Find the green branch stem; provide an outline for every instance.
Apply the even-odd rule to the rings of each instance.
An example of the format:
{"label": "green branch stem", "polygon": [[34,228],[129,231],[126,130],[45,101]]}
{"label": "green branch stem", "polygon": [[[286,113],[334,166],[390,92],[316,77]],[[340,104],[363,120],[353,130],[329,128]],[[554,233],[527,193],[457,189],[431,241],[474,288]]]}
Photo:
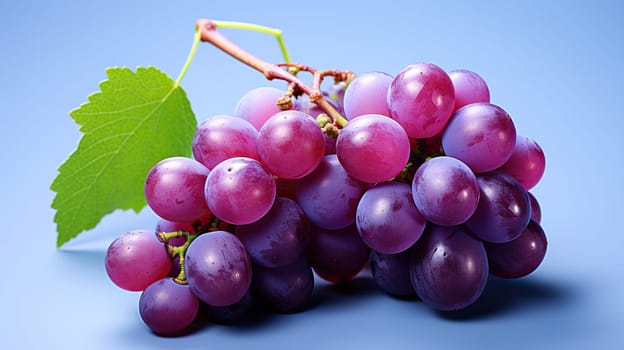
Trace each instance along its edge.
{"label": "green branch stem", "polygon": [[177,87],[179,86],[195,56],[198,46],[201,40],[201,33],[197,27],[196,26],[193,42],[191,49],[191,50],[183,67],[175,82],[175,86],[173,87]]}
{"label": "green branch stem", "polygon": [[211,22],[213,22],[215,26],[219,28],[232,29],[236,29],[253,31],[267,34],[272,35],[276,38],[280,47],[281,52],[285,62],[290,64],[290,58],[282,36],[282,31],[278,29],[244,22],[222,21],[215,20]]}

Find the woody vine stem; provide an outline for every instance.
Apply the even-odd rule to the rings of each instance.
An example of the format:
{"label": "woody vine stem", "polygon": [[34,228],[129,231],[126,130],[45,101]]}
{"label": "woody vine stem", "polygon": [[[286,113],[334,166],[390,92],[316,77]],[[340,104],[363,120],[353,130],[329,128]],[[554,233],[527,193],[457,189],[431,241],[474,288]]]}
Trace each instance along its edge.
{"label": "woody vine stem", "polygon": [[[356,76],[352,71],[332,69],[328,70],[320,70],[304,65],[296,63],[291,63],[279,30],[252,24],[237,22],[215,21],[207,19],[201,19],[196,22],[195,37],[191,51],[183,69],[176,81],[176,86],[180,83],[193,58],[200,41],[208,42],[241,62],[262,73],[268,80],[279,79],[288,83],[288,89],[278,104],[285,109],[290,108],[291,97],[305,94],[309,96],[310,101],[318,105],[329,117],[332,123],[339,127],[344,127],[348,121],[328,102],[322,94],[320,88],[323,79],[327,77],[333,77],[335,83],[344,81],[349,82]],[[244,29],[266,33],[276,36],[282,52],[285,62],[278,64],[271,64],[253,55],[234,43],[216,29],[223,28]],[[312,82],[311,86],[299,79],[296,74],[302,71],[312,74]]]}

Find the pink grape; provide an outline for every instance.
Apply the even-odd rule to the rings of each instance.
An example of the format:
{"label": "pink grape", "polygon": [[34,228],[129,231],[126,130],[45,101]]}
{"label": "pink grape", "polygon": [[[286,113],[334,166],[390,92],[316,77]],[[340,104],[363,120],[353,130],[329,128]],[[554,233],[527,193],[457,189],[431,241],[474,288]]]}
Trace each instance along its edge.
{"label": "pink grape", "polygon": [[259,158],[272,174],[280,178],[289,179],[298,179],[312,172],[320,162],[325,152],[325,143],[321,129],[313,118],[301,111],[285,111],[276,114],[266,121],[258,133],[257,149]]}
{"label": "pink grape", "polygon": [[410,142],[405,130],[394,120],[385,116],[377,114],[362,115],[350,121],[340,132],[336,145],[336,150],[339,161],[349,174],[360,181],[368,183],[377,183],[391,180],[401,172],[407,163],[410,153]]}
{"label": "pink grape", "polygon": [[172,157],[161,161],[154,166],[147,175],[145,182],[145,198],[150,208],[160,217],[172,222],[194,222],[207,216],[210,212],[203,197],[203,189],[209,170],[201,163],[193,159],[182,157]]}
{"label": "pink grape", "polygon": [[243,157],[236,157],[221,162],[211,171],[206,181],[204,192],[206,201],[211,212],[221,220],[236,225],[249,224],[258,220],[266,214],[272,206],[276,196],[276,185],[274,177],[256,160]]}
{"label": "pink grape", "polygon": [[450,118],[455,104],[454,89],[451,79],[443,69],[433,64],[427,63],[418,63],[407,66],[396,75],[389,88],[387,98],[387,102],[392,118],[399,122],[411,138],[426,138],[434,136],[442,131]]}
{"label": "pink grape", "polygon": [[537,143],[529,137],[523,136],[518,136],[512,153],[510,157],[498,170],[502,171],[510,175],[523,185],[526,190],[533,188],[539,181],[544,174],[545,166],[545,156],[543,151]]}
{"label": "pink grape", "polygon": [[[277,107],[277,100],[283,96],[284,92],[274,87],[259,87],[248,92],[239,100],[235,108],[234,116],[247,120],[249,122],[258,130],[262,127],[267,120],[275,114],[282,111]],[[293,109],[294,107],[289,108]]]}
{"label": "pink grape", "polygon": [[369,72],[357,76],[347,87],[344,93],[345,118],[351,120],[362,115],[371,114],[379,114],[390,117],[390,112],[386,100],[388,89],[394,77],[382,72]]}
{"label": "pink grape", "polygon": [[192,148],[194,158],[210,169],[214,168],[220,162],[233,157],[245,157],[258,159],[256,142],[258,135],[258,131],[246,120],[227,115],[217,115],[207,119],[198,126],[193,139]]}
{"label": "pink grape", "polygon": [[454,110],[457,110],[462,107],[469,104],[479,102],[490,102],[490,95],[488,87],[485,81],[477,73],[467,70],[452,70],[448,74],[453,84],[455,93],[455,103]]}
{"label": "pink grape", "polygon": [[167,276],[172,266],[172,261],[167,252],[164,245],[157,237],[154,231],[147,230],[133,230],[125,233],[113,241],[108,248],[105,257],[105,269],[110,279],[120,288],[131,291],[141,291],[154,282]]}

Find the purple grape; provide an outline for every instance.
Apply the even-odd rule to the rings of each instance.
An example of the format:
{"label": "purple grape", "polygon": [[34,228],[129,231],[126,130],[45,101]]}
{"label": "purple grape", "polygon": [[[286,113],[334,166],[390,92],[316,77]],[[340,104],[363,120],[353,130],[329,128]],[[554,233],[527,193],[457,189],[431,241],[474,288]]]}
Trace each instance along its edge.
{"label": "purple grape", "polygon": [[318,275],[325,280],[335,283],[340,283],[349,280],[361,271],[368,259],[370,249],[366,245],[360,238],[355,225],[338,230],[329,230],[321,228],[315,228],[312,233],[310,242],[307,247],[306,254],[308,261]]}
{"label": "purple grape", "polygon": [[139,300],[139,309],[141,317],[146,325],[153,331],[159,334],[168,336],[177,335],[187,330],[194,320],[199,310],[199,302],[197,297],[191,291],[188,285],[177,284],[172,278],[164,278],[155,282],[149,286],[143,291]]}
{"label": "purple grape", "polygon": [[287,179],[298,179],[312,172],[320,162],[325,153],[325,143],[322,132],[315,120],[305,113],[298,111],[285,111],[276,114],[268,120],[259,131],[257,145],[258,155],[261,161],[274,176]]}
{"label": "purple grape", "polygon": [[154,166],[147,175],[144,188],[146,201],[151,209],[160,217],[172,222],[194,222],[208,216],[210,212],[203,196],[203,190],[206,179],[210,171],[201,163],[193,159],[181,157],[172,157],[161,161]]}
{"label": "purple grape", "polygon": [[528,224],[531,217],[531,209],[529,196],[525,189],[509,175],[501,172],[493,172],[476,176],[480,191],[480,197],[477,209],[472,217],[466,221],[466,226],[479,238],[487,242],[502,243],[510,241],[516,238]]}
{"label": "purple grape", "polygon": [[494,275],[504,278],[517,278],[525,276],[534,271],[541,263],[545,255],[547,248],[547,242],[545,234],[540,225],[532,219],[527,226],[518,237],[509,242],[499,244],[493,243],[484,243],[486,251],[488,256],[490,272]]}
{"label": "purple grape", "polygon": [[467,70],[452,70],[448,74],[453,84],[455,93],[455,102],[454,111],[466,105],[478,102],[490,102],[490,95],[488,87],[485,81],[477,73]]}
{"label": "purple grape", "polygon": [[299,310],[303,308],[309,300],[314,287],[314,278],[312,270],[310,266],[302,256],[301,258],[291,264],[275,268],[270,268],[254,265],[254,275],[252,283],[252,289],[258,295],[273,309],[279,312],[291,312]]}
{"label": "purple grape", "polygon": [[535,221],[538,225],[541,221],[541,209],[539,204],[537,200],[533,194],[529,192],[528,192],[531,208],[531,219]]}
{"label": "purple grape", "polygon": [[390,117],[390,112],[386,100],[389,87],[393,79],[391,75],[381,72],[369,72],[357,76],[347,87],[344,94],[345,117],[350,120],[362,115],[371,114],[379,114]]}
{"label": "purple grape", "polygon": [[516,131],[512,119],[503,109],[495,105],[487,103],[474,103],[463,107],[456,111],[444,131],[442,138],[442,144],[446,155],[457,158],[465,163],[476,173],[484,173],[495,169],[501,166],[511,157],[516,141]]}
{"label": "purple grape", "polygon": [[313,172],[297,182],[296,191],[297,201],[310,221],[320,227],[331,229],[338,229],[347,227],[355,223],[357,205],[367,186],[348,175],[338,160],[336,155],[329,155],[324,157],[320,164]]}
{"label": "purple grape", "polygon": [[417,295],[426,303],[439,310],[456,310],[464,308],[476,301],[482,293],[487,282],[488,272],[488,262],[483,243],[473,237],[461,226],[446,227],[440,226],[430,226],[412,249],[410,272],[411,280]]}
{"label": "purple grape", "polygon": [[215,231],[200,235],[192,241],[187,250],[185,261],[185,271],[188,283],[192,291],[206,304],[219,307],[233,304],[241,300],[251,285],[252,273],[251,261],[241,241],[231,233],[224,231]]}
{"label": "purple grape", "polygon": [[133,230],[125,233],[113,241],[108,248],[105,257],[105,269],[111,281],[119,287],[126,290],[133,291],[141,291],[154,282],[167,276],[172,267],[172,262],[163,243],[159,240],[154,232],[149,230]]}
{"label": "purple grape", "polygon": [[303,211],[295,201],[285,198],[276,198],[273,206],[267,214],[259,220],[250,224],[237,226],[236,235],[242,242],[256,265],[273,268],[288,265],[293,263],[302,256],[309,236],[310,225]]}
{"label": "purple grape", "polygon": [[276,186],[274,178],[258,161],[250,158],[236,157],[219,163],[210,173],[205,184],[205,199],[211,212],[221,220],[236,225],[248,224],[258,220],[268,212],[273,204],[276,194]]}
{"label": "purple grape", "polygon": [[413,296],[415,292],[411,282],[410,273],[411,250],[407,250],[397,254],[385,254],[373,251],[370,252],[369,262],[372,275],[375,282],[380,288],[390,295],[399,296]]}
{"label": "purple grape", "polygon": [[415,173],[412,184],[412,190],[414,202],[419,212],[428,220],[436,224],[444,226],[452,226],[460,224],[469,219],[475,211],[479,202],[479,189],[475,175],[464,163],[452,157],[441,156],[432,158],[421,165]]}
{"label": "purple grape", "polygon": [[358,204],[356,215],[356,223],[361,239],[372,249],[383,254],[395,254],[406,250],[418,240],[425,228],[426,220],[417,209],[413,200],[411,186],[405,183],[389,182],[381,184],[366,191]]}
{"label": "purple grape", "polygon": [[233,157],[245,157],[258,159],[257,150],[257,145],[258,131],[246,120],[227,115],[217,115],[209,118],[199,125],[195,133],[193,140],[192,147],[194,158],[210,169],[214,168],[220,162]]}
{"label": "purple grape", "polygon": [[336,153],[341,164],[350,175],[363,182],[370,183],[377,183],[391,180],[401,172],[407,163],[410,153],[410,142],[405,130],[394,120],[385,116],[377,114],[367,114],[352,120],[341,130],[336,143]]}
{"label": "purple grape", "polygon": [[545,169],[545,157],[544,153],[538,144],[533,140],[524,136],[518,136],[512,153],[510,157],[498,170],[502,171],[510,175],[523,185],[526,190],[533,188],[540,181]]}
{"label": "purple grape", "polygon": [[259,87],[248,92],[239,100],[235,108],[234,116],[249,121],[258,131],[262,127],[267,120],[275,114],[282,111],[277,107],[277,100],[284,95],[284,92],[276,88],[270,87]]}
{"label": "purple grape", "polygon": [[392,118],[399,122],[411,138],[426,138],[434,136],[442,131],[450,118],[454,107],[454,88],[451,80],[445,71],[433,64],[427,63],[418,63],[407,66],[396,75],[389,88],[387,98],[387,102]]}

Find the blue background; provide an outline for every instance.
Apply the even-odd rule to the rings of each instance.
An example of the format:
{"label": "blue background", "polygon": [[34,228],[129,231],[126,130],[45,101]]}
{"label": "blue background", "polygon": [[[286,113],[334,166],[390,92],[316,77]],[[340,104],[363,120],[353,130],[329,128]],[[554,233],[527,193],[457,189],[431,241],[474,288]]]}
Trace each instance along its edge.
{"label": "blue background", "polygon": [[[622,106],[624,93],[622,1],[521,1],[513,2],[413,1],[262,1],[251,3],[232,1],[3,1],[0,5],[0,162],[0,207],[3,240],[2,253],[3,277],[0,281],[0,348],[36,349],[293,348],[376,348],[386,344],[397,348],[624,349],[624,278],[622,218],[624,214],[622,152],[624,148]],[[82,235],[59,250],[55,249],[56,230],[50,205],[55,194],[48,189],[58,166],[75,148],[81,134],[67,112],[83,103],[105,77],[106,66],[156,66],[176,78],[190,49],[195,20],[201,17],[251,22],[281,28],[293,60],[321,68],[341,68],[361,72],[379,70],[394,74],[410,63],[427,60],[448,70],[466,67],[479,73],[489,84],[493,102],[505,108],[514,118],[519,133],[535,138],[547,154],[547,170],[540,184],[532,191],[541,203],[544,227],[549,240],[549,250],[541,267],[531,276],[515,281],[491,280],[481,299],[473,307],[452,317],[444,316],[418,302],[392,299],[380,292],[366,279],[357,280],[351,288],[337,289],[320,283],[315,290],[315,306],[299,314],[270,316],[254,325],[236,327],[210,326],[182,338],[161,338],[150,333],[138,316],[138,294],[121,291],[108,280],[103,267],[104,250],[113,239],[129,229],[154,227],[155,217],[148,209],[139,214],[119,211],[106,217],[97,228]],[[203,43],[183,83],[199,121],[211,115],[231,112],[240,95],[260,85],[283,86],[266,82],[261,75]],[[275,39],[261,34],[227,31],[233,40],[270,62],[282,61]]]}

